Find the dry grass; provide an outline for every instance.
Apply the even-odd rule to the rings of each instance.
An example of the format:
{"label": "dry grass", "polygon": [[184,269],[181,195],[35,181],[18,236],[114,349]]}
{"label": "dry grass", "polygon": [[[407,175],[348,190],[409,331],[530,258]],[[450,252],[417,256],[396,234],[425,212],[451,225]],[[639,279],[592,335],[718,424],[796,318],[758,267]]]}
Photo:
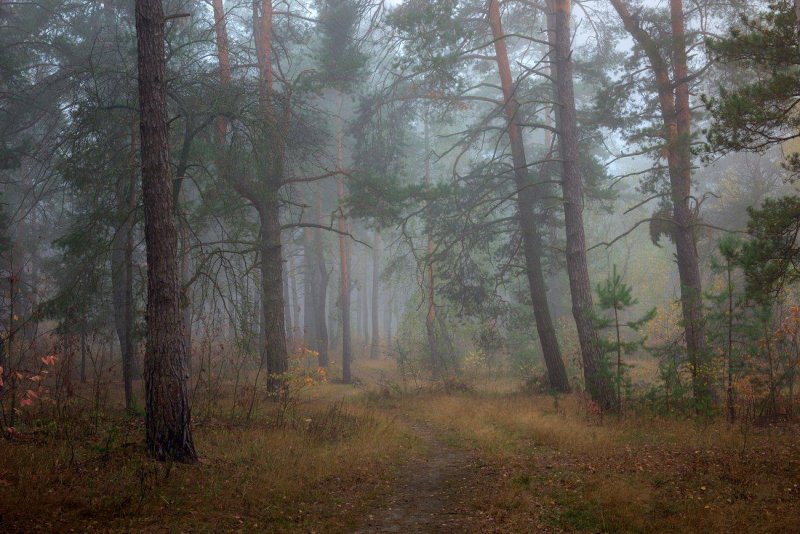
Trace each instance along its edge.
{"label": "dry grass", "polygon": [[195,424],[195,440],[202,457],[199,465],[159,464],[146,459],[141,442],[141,420],[118,416],[105,418],[98,432],[93,432],[91,423],[74,418],[14,441],[0,440],[0,531],[172,530],[221,531],[238,530],[291,531],[344,531],[359,523],[366,510],[390,488],[401,464],[417,451],[419,442],[403,425],[367,406],[340,401],[339,385],[320,386],[293,410],[291,416],[278,417],[279,407],[265,402],[249,423],[242,420],[204,419]]}
{"label": "dry grass", "polygon": [[485,480],[472,505],[495,517],[508,531],[522,531],[532,515],[556,528],[580,531],[642,532],[647,531],[706,532],[790,532],[800,524],[800,448],[798,427],[756,428],[729,427],[725,422],[699,423],[687,420],[634,417],[597,419],[586,412],[574,396],[556,401],[551,397],[501,396],[474,393],[453,395],[423,395],[404,403],[404,409],[420,420],[427,421],[446,432],[451,442],[473,449],[494,474],[491,480]]}
{"label": "dry grass", "polygon": [[280,406],[259,397],[250,420],[225,387],[212,398],[219,409],[196,415],[195,439],[203,460],[196,466],[157,464],[147,459],[141,445],[141,418],[129,418],[114,409],[100,415],[98,427],[89,411],[79,404],[63,419],[29,430],[21,439],[0,441],[0,531],[155,531],[271,531],[346,532],[361,524],[395,490],[405,465],[425,465],[424,457],[434,453],[416,437],[411,425],[432,427],[439,440],[470,450],[470,464],[459,470],[458,480],[447,489],[478,531],[533,532],[544,530],[631,532],[790,532],[800,523],[800,432],[796,426],[769,427],[729,426],[723,422],[653,417],[631,414],[623,418],[592,416],[579,398],[521,395],[519,380],[474,375],[467,388],[405,387],[391,360],[361,360],[354,370],[361,383],[355,387],[332,382],[295,391],[291,406]]}

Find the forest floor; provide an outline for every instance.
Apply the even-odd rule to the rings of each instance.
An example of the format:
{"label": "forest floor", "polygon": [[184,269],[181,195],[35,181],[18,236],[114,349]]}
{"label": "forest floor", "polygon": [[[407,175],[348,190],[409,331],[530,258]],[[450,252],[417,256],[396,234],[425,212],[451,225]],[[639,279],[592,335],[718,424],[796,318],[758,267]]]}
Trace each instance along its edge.
{"label": "forest floor", "polygon": [[60,417],[47,419],[45,405],[35,426],[32,412],[14,440],[0,440],[0,532],[172,531],[230,532],[793,532],[800,523],[800,427],[789,420],[769,427],[636,414],[599,420],[575,395],[559,398],[522,393],[517,380],[480,378],[458,391],[445,392],[435,387],[404,388],[394,381],[394,362],[362,362],[355,368],[361,383],[357,388],[331,382],[304,390],[292,405],[258,402],[250,418],[245,418],[248,402],[218,394],[195,399],[195,437],[201,460],[197,465],[158,464],[147,459],[142,447],[142,420],[110,409],[99,413],[78,402],[62,405]]}

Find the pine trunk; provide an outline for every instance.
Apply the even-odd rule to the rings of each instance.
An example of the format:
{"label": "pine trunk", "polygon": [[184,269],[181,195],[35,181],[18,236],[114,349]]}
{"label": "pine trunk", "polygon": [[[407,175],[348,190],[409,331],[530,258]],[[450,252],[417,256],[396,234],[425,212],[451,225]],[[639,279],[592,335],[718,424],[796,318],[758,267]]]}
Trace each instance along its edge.
{"label": "pine trunk", "polygon": [[387,299],[386,304],[386,322],[385,327],[386,343],[388,352],[391,353],[393,349],[392,319],[392,306],[391,299]]}
{"label": "pine trunk", "polygon": [[[691,113],[689,100],[688,71],[683,7],[682,0],[670,0],[670,11],[672,30],[672,59],[663,57],[659,43],[642,28],[637,18],[628,9],[623,0],[610,0],[628,32],[644,50],[654,75],[663,127],[663,132],[670,184],[674,229],[672,235],[675,245],[681,289],[681,301],[687,352],[692,374],[693,392],[696,401],[705,405],[713,394],[710,373],[707,364],[709,355],[706,343],[702,305],[702,282],[694,233],[694,215],[691,208],[692,163],[691,158]],[[670,63],[674,70],[672,79],[669,70]]]}
{"label": "pine trunk", "polygon": [[289,295],[292,303],[290,314],[292,327],[290,337],[294,343],[300,331],[300,314],[301,306],[298,300],[298,296],[296,284],[296,271],[292,255],[287,255]]}
{"label": "pine trunk", "polygon": [[681,298],[688,357],[692,367],[693,391],[696,402],[708,402],[712,387],[712,379],[707,360],[708,356],[704,328],[704,316],[702,306],[702,282],[694,233],[694,216],[690,205],[692,176],[691,145],[691,112],[689,99],[688,72],[683,5],[682,0],[670,0],[673,47],[673,67],[674,71],[676,131],[670,140],[668,161],[675,227],[674,236],[681,288]]}
{"label": "pine trunk", "polygon": [[361,272],[362,276],[361,290],[360,295],[361,325],[363,340],[362,344],[366,353],[366,349],[371,344],[369,322],[370,318],[369,303],[369,289],[368,285],[369,273],[369,266],[367,260],[362,256],[363,260]]}
{"label": "pine trunk", "polygon": [[197,458],[192,437],[187,382],[187,357],[180,304],[180,293],[177,259],[177,233],[173,212],[172,184],[170,175],[167,118],[166,66],[164,50],[164,15],[161,0],[135,0],[138,57],[138,77],[140,112],[140,134],[145,238],[147,254],[147,304],[146,308],[147,338],[145,355],[146,429],[146,444],[149,452],[155,459],[195,462]]}
{"label": "pine trunk", "polygon": [[556,98],[556,125],[558,132],[558,150],[562,165],[562,185],[566,234],[566,261],[572,301],[572,310],[580,342],[585,384],[593,400],[604,409],[616,409],[616,400],[613,387],[602,367],[602,353],[598,335],[593,323],[593,297],[589,276],[583,216],[583,191],[580,162],[577,121],[572,74],[570,18],[571,0],[554,0],[548,19]]}
{"label": "pine trunk", "polygon": [[117,190],[118,203],[117,208],[120,216],[124,218],[114,235],[112,242],[111,263],[112,299],[113,300],[115,328],[119,342],[125,398],[125,406],[128,411],[133,410],[133,392],[132,388],[133,372],[132,320],[132,290],[128,283],[132,273],[132,258],[128,250],[131,243],[132,221],[133,214],[129,212],[130,198],[133,197],[135,203],[135,182],[131,179],[127,189],[123,184],[124,180],[120,180]]}
{"label": "pine trunk", "polygon": [[[132,381],[139,375],[136,364],[133,337],[134,319],[133,276],[133,235],[134,213],[137,202],[137,183],[138,173],[135,169],[137,145],[136,125],[134,122],[131,126],[129,159],[130,167],[127,189],[121,179],[117,188],[117,209],[120,216],[124,218],[115,233],[112,243],[111,265],[112,271],[112,297],[114,308],[115,327],[120,347],[126,410],[133,410],[133,390]],[[84,375],[82,366],[82,378]]]}
{"label": "pine trunk", "polygon": [[191,268],[189,250],[189,233],[188,222],[178,217],[178,224],[180,239],[180,276],[181,298],[181,306],[182,318],[184,326],[184,340],[187,352],[187,368],[190,374],[192,370],[192,316],[191,293]]}
{"label": "pine trunk", "polygon": [[270,391],[277,392],[285,380],[283,376],[288,370],[288,357],[285,332],[284,317],[285,312],[283,299],[281,229],[279,219],[279,205],[276,198],[273,202],[264,202],[257,207],[261,229],[260,249],[261,261],[261,297],[262,315],[265,327],[262,361],[267,372]]}
{"label": "pine trunk", "polygon": [[[425,276],[426,297],[427,301],[426,326],[426,333],[430,355],[433,376],[437,378],[441,377],[443,362],[436,331],[436,296],[435,273],[433,258],[434,246],[432,235],[429,231],[427,234]],[[429,186],[432,178],[431,171],[431,147],[429,126],[427,120],[424,125],[425,158],[424,163],[424,186]]]}
{"label": "pine trunk", "polygon": [[526,268],[535,320],[551,387],[558,392],[568,392],[570,388],[554,327],[547,299],[547,291],[542,268],[542,244],[535,213],[539,201],[535,183],[530,179],[524,146],[518,121],[519,104],[514,97],[515,88],[512,79],[499,8],[499,0],[488,0],[489,19],[493,35],[498,69],[504,98],[507,127],[512,156],[517,194],[518,215],[523,244]]}

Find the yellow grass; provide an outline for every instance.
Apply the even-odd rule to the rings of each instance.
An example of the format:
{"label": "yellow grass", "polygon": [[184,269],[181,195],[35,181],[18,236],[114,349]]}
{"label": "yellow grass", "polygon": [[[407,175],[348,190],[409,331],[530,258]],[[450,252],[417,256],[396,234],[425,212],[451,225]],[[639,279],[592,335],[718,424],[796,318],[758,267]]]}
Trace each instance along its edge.
{"label": "yellow grass", "polygon": [[[579,396],[533,396],[522,393],[522,380],[476,373],[459,392],[427,381],[422,388],[403,383],[392,360],[356,361],[357,386],[329,382],[296,389],[289,404],[274,403],[257,394],[251,419],[246,418],[250,389],[234,399],[230,382],[208,402],[198,387],[194,431],[201,462],[195,466],[160,464],[149,461],[143,451],[141,418],[128,418],[115,409],[99,415],[98,426],[85,404],[77,403],[69,417],[28,431],[22,440],[0,440],[0,530],[243,531],[346,532],[358,527],[402,482],[403,470],[420,463],[418,459],[438,453],[416,435],[421,425],[430,428],[440,441],[467,450],[474,461],[458,475],[468,477],[452,487],[468,488],[453,499],[503,532],[534,532],[541,528],[594,532],[790,532],[800,523],[800,433],[794,425],[772,428],[727,425],[724,421],[663,418],[630,413],[622,417],[592,415]],[[636,363],[643,374],[655,371],[650,361]]]}
{"label": "yellow grass", "polygon": [[402,463],[418,450],[420,441],[396,420],[364,405],[334,401],[342,397],[340,385],[321,385],[277,425],[279,407],[267,402],[251,421],[212,419],[198,420],[193,433],[202,459],[198,465],[158,464],[147,459],[141,444],[142,422],[118,416],[106,419],[97,434],[85,433],[85,422],[69,421],[42,434],[20,441],[0,441],[0,515],[3,529],[65,531],[70,529],[155,530],[171,529],[208,531],[251,530],[288,531],[306,530],[329,531],[347,530],[360,522],[364,512],[390,488]]}
{"label": "yellow grass", "polygon": [[578,399],[570,395],[556,402],[551,397],[514,395],[498,396],[479,392],[453,395],[422,395],[404,402],[404,410],[444,431],[450,443],[460,444],[477,452],[483,460],[503,473],[499,481],[487,481],[485,492],[472,504],[502,518],[512,532],[529,513],[539,513],[544,521],[568,530],[643,532],[648,530],[686,532],[789,532],[800,523],[800,451],[797,428],[777,429],[730,427],[723,421],[704,422],[628,416],[623,418],[607,417],[601,422],[596,416],[589,416]]}

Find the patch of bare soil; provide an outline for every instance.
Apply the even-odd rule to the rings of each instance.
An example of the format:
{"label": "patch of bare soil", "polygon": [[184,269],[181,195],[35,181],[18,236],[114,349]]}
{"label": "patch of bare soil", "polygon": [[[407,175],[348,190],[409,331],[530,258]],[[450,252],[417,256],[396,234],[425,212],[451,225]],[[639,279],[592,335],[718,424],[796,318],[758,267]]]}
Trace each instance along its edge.
{"label": "patch of bare soil", "polygon": [[421,424],[414,424],[413,429],[426,443],[429,453],[426,457],[417,460],[406,466],[406,474],[388,500],[378,509],[369,514],[363,526],[357,530],[357,534],[398,532],[407,533],[450,532],[476,529],[477,525],[470,512],[464,490],[471,488],[475,477],[480,475],[480,468],[475,457],[468,451],[450,446],[443,442],[432,429]]}
{"label": "patch of bare soil", "polygon": [[415,423],[411,426],[425,442],[429,452],[425,457],[414,461],[405,467],[405,477],[400,480],[393,493],[383,504],[368,515],[356,534],[381,533],[445,533],[556,532],[561,530],[541,522],[541,503],[513,497],[496,502],[497,493],[508,492],[508,473],[483,461],[476,453],[449,445],[442,440],[432,428],[421,423]]}

